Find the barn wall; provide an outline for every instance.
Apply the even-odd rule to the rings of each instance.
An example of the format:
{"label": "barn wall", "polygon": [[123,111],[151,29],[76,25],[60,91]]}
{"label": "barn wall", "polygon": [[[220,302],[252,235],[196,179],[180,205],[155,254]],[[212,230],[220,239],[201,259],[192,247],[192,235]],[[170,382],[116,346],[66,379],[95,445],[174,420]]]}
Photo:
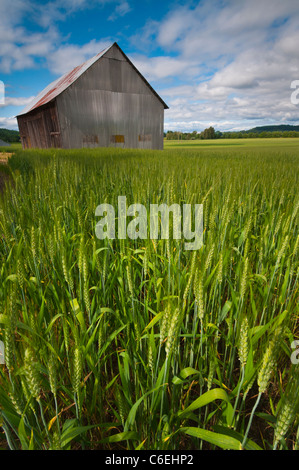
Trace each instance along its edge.
{"label": "barn wall", "polygon": [[42,148],[61,147],[61,141],[60,130],[57,111],[55,101],[45,106],[38,108],[30,113],[23,115],[17,117],[21,140],[23,148]]}
{"label": "barn wall", "polygon": [[153,93],[145,82],[116,47],[112,47],[102,58],[91,67],[57,98],[57,105],[62,137],[62,144],[64,148],[73,148],[106,146],[133,148],[146,148],[163,149],[163,141],[164,105]]}

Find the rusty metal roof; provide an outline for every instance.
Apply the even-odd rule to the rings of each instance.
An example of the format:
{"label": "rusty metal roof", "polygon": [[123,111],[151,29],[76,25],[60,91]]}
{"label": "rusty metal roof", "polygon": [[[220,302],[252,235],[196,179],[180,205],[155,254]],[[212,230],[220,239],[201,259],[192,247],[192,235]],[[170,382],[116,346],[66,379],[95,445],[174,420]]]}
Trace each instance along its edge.
{"label": "rusty metal roof", "polygon": [[163,104],[165,109],[169,109],[167,105],[155,91],[121,49],[116,42],[82,64],[76,67],[72,70],[50,84],[41,92],[35,97],[33,101],[22,110],[18,115],[19,116],[29,113],[37,108],[50,102],[53,100],[77,80],[83,73],[106,53],[109,49],[115,45],[125,56],[128,61],[149,87],[151,90]]}
{"label": "rusty metal roof", "polygon": [[86,70],[109,50],[111,46],[110,46],[92,58],[88,60],[82,64],[76,67],[72,70],[48,85],[45,89],[36,96],[33,101],[22,110],[18,115],[26,114],[31,111],[43,105],[48,103],[54,99],[59,95],[80,77]]}

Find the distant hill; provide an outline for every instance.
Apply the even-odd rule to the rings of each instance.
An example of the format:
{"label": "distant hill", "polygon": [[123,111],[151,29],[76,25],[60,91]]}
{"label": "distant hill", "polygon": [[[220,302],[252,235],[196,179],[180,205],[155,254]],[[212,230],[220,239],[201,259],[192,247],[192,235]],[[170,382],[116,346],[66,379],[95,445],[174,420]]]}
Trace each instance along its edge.
{"label": "distant hill", "polygon": [[2,140],[9,143],[13,143],[20,142],[20,136],[19,131],[12,130],[1,128],[0,129],[0,140]]}
{"label": "distant hill", "polygon": [[266,126],[262,126],[253,128],[249,130],[243,131],[241,132],[252,133],[271,132],[279,131],[280,132],[291,131],[295,131],[299,132],[299,125],[270,125]]}

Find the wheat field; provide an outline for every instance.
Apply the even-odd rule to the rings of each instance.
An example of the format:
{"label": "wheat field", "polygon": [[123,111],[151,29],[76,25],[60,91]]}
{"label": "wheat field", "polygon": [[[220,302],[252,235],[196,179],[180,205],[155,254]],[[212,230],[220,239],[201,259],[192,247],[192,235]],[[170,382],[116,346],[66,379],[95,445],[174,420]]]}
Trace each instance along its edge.
{"label": "wheat field", "polygon": [[[299,151],[295,148],[211,148],[203,150],[188,148],[167,148],[163,152],[113,149],[28,151],[16,149],[9,161],[10,179],[0,198],[0,339],[4,343],[5,363],[0,366],[0,448],[29,450],[65,449],[188,450],[244,449],[249,450],[299,450],[298,405],[299,366],[291,360],[298,333],[299,240],[298,219],[299,214],[298,173]],[[117,204],[118,195],[125,195],[129,204],[203,204],[203,245],[198,251],[185,251],[182,239],[97,239],[95,209],[101,203]]]}

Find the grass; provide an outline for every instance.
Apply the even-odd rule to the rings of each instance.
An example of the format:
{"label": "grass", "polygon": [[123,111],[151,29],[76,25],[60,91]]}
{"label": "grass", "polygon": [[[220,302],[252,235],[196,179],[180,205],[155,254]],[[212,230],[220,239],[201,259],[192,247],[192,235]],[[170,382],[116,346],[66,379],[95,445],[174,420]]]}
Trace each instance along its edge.
{"label": "grass", "polygon": [[[253,142],[238,146],[201,147],[175,148],[167,141],[165,152],[110,149],[88,150],[16,151],[9,163],[13,183],[0,195],[0,338],[5,344],[6,363],[0,367],[0,417],[5,444],[11,449],[181,449],[298,449],[298,366],[291,363],[292,343],[298,336],[298,162],[299,152],[289,139],[280,145],[276,139],[256,147]],[[108,202],[116,208],[118,195],[125,195],[129,204],[137,202],[149,207],[151,203],[202,203],[204,207],[204,246],[196,252],[184,251],[184,240],[98,240],[95,236],[95,209],[99,203]]]}
{"label": "grass", "polygon": [[299,140],[298,138],[245,138],[243,139],[227,139],[205,140],[181,140],[177,141],[173,140],[164,140],[164,149],[177,148],[196,148],[200,149],[219,148],[223,148],[223,147],[232,149],[236,147],[238,152],[241,146],[244,149],[255,148],[260,151],[261,149],[286,150],[292,148],[297,149]]}

